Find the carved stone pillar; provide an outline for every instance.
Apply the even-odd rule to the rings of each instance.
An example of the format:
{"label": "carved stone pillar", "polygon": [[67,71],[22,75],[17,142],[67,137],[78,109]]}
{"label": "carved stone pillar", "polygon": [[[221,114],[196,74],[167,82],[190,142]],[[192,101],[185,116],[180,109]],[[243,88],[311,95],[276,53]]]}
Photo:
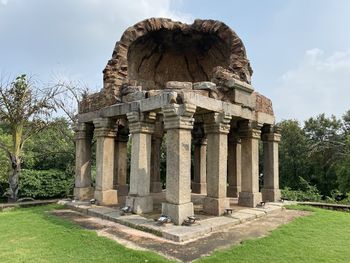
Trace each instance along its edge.
{"label": "carved stone pillar", "polygon": [[227,187],[227,135],[229,133],[231,116],[221,113],[212,113],[205,115],[204,119],[205,123],[204,127],[208,142],[207,151],[207,196],[204,200],[203,207],[203,211],[209,214],[216,215],[223,215],[225,208],[229,208],[229,201],[226,197]]}
{"label": "carved stone pillar", "polygon": [[203,126],[199,124],[195,124],[192,134],[194,147],[194,177],[191,186],[193,193],[204,194],[204,196],[207,192],[206,175],[207,141],[204,132]]}
{"label": "carved stone pillar", "polygon": [[119,197],[128,195],[127,174],[128,151],[127,146],[129,138],[129,132],[128,127],[124,126],[119,126],[117,132],[115,143],[115,161],[114,166],[114,189],[117,189]]}
{"label": "carved stone pillar", "polygon": [[157,116],[157,121],[156,121],[154,134],[152,135],[151,150],[151,182],[150,191],[153,193],[157,193],[162,192],[162,184],[160,180],[160,163],[161,147],[163,136],[163,121],[161,117],[162,116]]}
{"label": "carved stone pillar", "polygon": [[154,123],[156,115],[153,113],[149,113],[129,112],[127,116],[129,123],[129,128],[131,135],[132,144],[131,149],[130,185],[129,194],[126,199],[126,206],[132,206],[133,212],[138,214],[152,212],[153,210],[153,200],[150,194],[150,184],[151,162],[151,138],[154,131]]}
{"label": "carved stone pillar", "polygon": [[263,143],[264,164],[263,171],[264,181],[264,185],[262,191],[262,199],[265,201],[275,202],[281,200],[281,193],[279,187],[279,168],[278,149],[278,145],[280,141],[281,135],[279,134],[279,130],[275,127],[266,127],[263,131],[262,137]]}
{"label": "carved stone pillar", "polygon": [[261,125],[256,122],[248,121],[243,121],[240,126],[240,130],[242,157],[242,174],[241,191],[239,194],[238,204],[241,206],[256,207],[256,205],[262,201],[262,197],[259,191],[259,143],[261,132]]}
{"label": "carved stone pillar", "polygon": [[76,151],[75,176],[75,181],[74,196],[79,200],[88,200],[92,198],[94,194],[94,190],[91,184],[91,146],[93,134],[93,129],[92,124],[78,123],[75,129],[75,143]]}
{"label": "carved stone pillar", "polygon": [[95,135],[97,143],[96,148],[96,185],[94,194],[95,198],[100,204],[107,205],[117,204],[118,202],[117,190],[113,189],[114,162],[114,153],[115,139],[116,133],[114,129],[114,120],[107,118],[98,118],[93,121],[95,128]]}
{"label": "carved stone pillar", "polygon": [[166,203],[162,203],[162,213],[170,217],[175,224],[180,225],[189,216],[194,215],[193,204],[191,201],[191,132],[194,120],[192,117],[196,108],[194,105],[186,104],[181,105],[173,104],[163,107],[164,121],[164,127],[167,132],[166,136],[167,144],[167,158],[166,181]]}
{"label": "carved stone pillar", "polygon": [[241,190],[241,140],[238,136],[238,132],[237,129],[231,129],[230,133],[228,136],[228,164],[227,162],[228,168],[227,173],[228,179],[227,196],[230,197],[238,197],[239,193]]}

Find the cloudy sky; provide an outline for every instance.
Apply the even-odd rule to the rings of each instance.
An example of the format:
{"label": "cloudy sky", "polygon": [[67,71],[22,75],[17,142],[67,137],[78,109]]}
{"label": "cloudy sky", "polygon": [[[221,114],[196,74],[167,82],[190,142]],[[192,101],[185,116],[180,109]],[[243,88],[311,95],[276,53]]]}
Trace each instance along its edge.
{"label": "cloudy sky", "polygon": [[340,116],[350,107],[350,0],[268,0],[264,1],[256,0],[241,1],[235,0],[133,0],[6,0],[0,0],[0,76],[15,76],[21,73],[28,73],[44,81],[50,81],[58,77],[82,81],[92,89],[96,90],[102,88],[102,71],[113,50],[115,43],[127,27],[145,18],[152,17],[167,17],[190,23],[196,18],[207,18],[221,20],[234,29],[244,42],[254,71],[253,78],[254,89],[273,99],[274,109],[278,120],[294,118],[303,120],[323,112]]}

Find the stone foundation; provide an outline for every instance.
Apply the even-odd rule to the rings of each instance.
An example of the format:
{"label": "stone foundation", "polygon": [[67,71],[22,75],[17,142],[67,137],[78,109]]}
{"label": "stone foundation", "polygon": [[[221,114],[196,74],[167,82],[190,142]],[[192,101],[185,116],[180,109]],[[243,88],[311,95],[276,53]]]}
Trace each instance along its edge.
{"label": "stone foundation", "polygon": [[162,203],[162,214],[169,216],[174,224],[179,225],[181,225],[185,219],[189,216],[193,216],[194,214],[194,210],[192,201],[188,203],[182,204],[178,204]]}
{"label": "stone foundation", "polygon": [[277,202],[281,200],[281,193],[280,189],[262,189],[262,200],[266,202]]}
{"label": "stone foundation", "polygon": [[225,210],[225,209],[230,207],[229,203],[229,199],[225,198],[217,198],[207,197],[204,199],[203,206],[203,211],[206,213],[213,215],[219,216],[224,214]]}
{"label": "stone foundation", "polygon": [[240,206],[255,207],[262,201],[262,194],[259,192],[254,193],[244,192],[240,192],[239,194],[238,203]]}
{"label": "stone foundation", "polygon": [[104,205],[113,205],[118,204],[118,195],[117,190],[106,190],[102,191],[98,190],[95,190],[94,194],[94,198],[97,200],[99,204]]}
{"label": "stone foundation", "polygon": [[94,188],[92,187],[75,187],[74,190],[74,197],[78,199],[79,200],[83,201],[92,199],[94,196]]}
{"label": "stone foundation", "polygon": [[133,213],[138,214],[149,213],[153,211],[153,200],[151,196],[127,196],[126,199],[126,206],[128,206],[132,207],[132,209]]}

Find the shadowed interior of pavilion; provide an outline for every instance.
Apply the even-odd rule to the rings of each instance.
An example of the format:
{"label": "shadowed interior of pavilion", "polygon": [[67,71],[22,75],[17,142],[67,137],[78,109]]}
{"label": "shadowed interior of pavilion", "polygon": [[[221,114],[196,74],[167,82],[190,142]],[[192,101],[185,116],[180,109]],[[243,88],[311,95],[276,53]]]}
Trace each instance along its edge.
{"label": "shadowed interior of pavilion", "polygon": [[[196,213],[220,216],[232,205],[254,207],[262,201],[278,201],[280,197],[278,181],[278,151],[279,133],[275,123],[271,100],[255,92],[250,82],[252,71],[242,41],[231,29],[221,22],[210,20],[197,20],[190,25],[159,18],[151,18],[143,21],[127,29],[116,44],[113,54],[104,71],[104,88],[98,93],[88,96],[80,103],[77,128],[75,197],[80,200],[87,200],[93,197],[102,205],[130,206],[135,214],[160,213],[170,216],[175,224],[181,224],[185,218]],[[166,182],[163,190],[160,178],[160,148],[164,137],[166,141]],[[91,143],[94,136],[96,140],[96,185],[91,186]],[[259,140],[263,140],[263,187],[259,188]],[[131,149],[130,173],[128,168],[127,147],[129,140]],[[191,179],[191,159],[193,168]]]}

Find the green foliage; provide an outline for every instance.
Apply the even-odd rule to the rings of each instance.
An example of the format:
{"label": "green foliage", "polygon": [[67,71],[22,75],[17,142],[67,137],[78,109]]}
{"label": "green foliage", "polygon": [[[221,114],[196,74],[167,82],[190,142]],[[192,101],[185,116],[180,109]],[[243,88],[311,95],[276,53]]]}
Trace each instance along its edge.
{"label": "green foliage", "polygon": [[322,196],[316,187],[309,184],[306,180],[301,177],[299,177],[299,190],[292,190],[291,188],[287,187],[285,187],[282,191],[281,189],[282,196],[284,199],[296,201],[313,201],[318,202],[316,201],[321,201]]}
{"label": "green foliage", "polygon": [[281,187],[289,187],[293,189],[299,189],[299,178],[303,178],[308,179],[310,167],[307,155],[308,150],[307,139],[303,130],[300,126],[299,122],[295,120],[286,120],[279,123],[281,130],[282,139],[280,145],[279,157],[280,171],[280,181]]}
{"label": "green foliage", "polygon": [[22,197],[31,197],[37,199],[41,199],[59,197],[65,197],[70,194],[71,194],[74,186],[74,177],[68,174],[63,171],[51,169],[52,170],[30,170],[22,169],[21,176],[20,186],[20,190],[19,195]]}
{"label": "green foliage", "polygon": [[350,110],[341,119],[337,119],[335,116],[327,117],[323,113],[314,118],[306,120],[303,128],[296,120],[287,120],[280,123],[282,138],[280,145],[280,179],[282,188],[286,188],[284,192],[292,199],[310,199],[314,198],[312,193],[304,193],[308,196],[304,196],[300,191],[305,191],[301,178],[307,181],[310,185],[314,185],[319,191],[323,199],[330,201],[340,201],[332,198],[332,193],[335,189],[341,191],[345,199],[344,193],[350,192]]}
{"label": "green foliage", "polygon": [[[73,140],[70,137],[73,137],[73,132],[70,128],[68,123],[63,119],[56,119],[44,130],[41,133],[34,136],[28,141],[24,149],[23,163],[22,167],[26,169],[42,170],[55,169],[72,171],[72,167],[74,166],[74,156],[75,152]],[[71,135],[68,139],[65,137],[66,134]]]}

